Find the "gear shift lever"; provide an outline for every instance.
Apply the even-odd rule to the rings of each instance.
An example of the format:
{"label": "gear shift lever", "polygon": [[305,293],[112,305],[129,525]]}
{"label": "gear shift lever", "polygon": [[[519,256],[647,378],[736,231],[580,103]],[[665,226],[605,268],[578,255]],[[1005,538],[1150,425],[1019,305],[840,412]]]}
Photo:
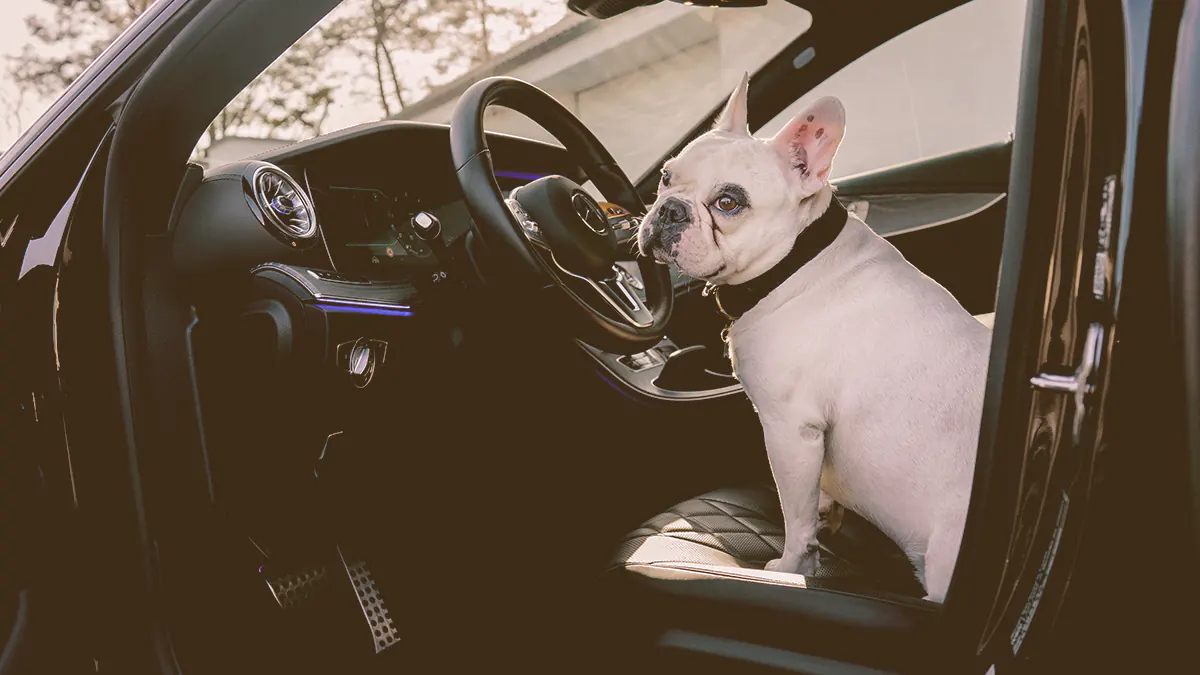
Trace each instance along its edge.
{"label": "gear shift lever", "polygon": [[443,229],[439,219],[428,211],[420,211],[412,216],[411,223],[416,236],[428,243],[440,265],[441,269],[433,274],[433,283],[438,284],[448,280],[452,281],[456,279],[453,268],[453,257],[449,252],[448,247],[442,235]]}

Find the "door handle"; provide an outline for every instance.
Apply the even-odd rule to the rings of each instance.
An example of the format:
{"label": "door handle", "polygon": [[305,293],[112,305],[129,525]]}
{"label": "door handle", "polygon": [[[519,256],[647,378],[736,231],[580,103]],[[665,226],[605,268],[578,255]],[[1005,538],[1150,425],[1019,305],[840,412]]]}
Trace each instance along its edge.
{"label": "door handle", "polygon": [[1042,372],[1030,379],[1033,388],[1047,392],[1068,393],[1073,395],[1074,413],[1072,423],[1072,439],[1075,444],[1079,444],[1082,436],[1083,421],[1087,417],[1089,397],[1096,389],[1094,377],[1101,361],[1105,330],[1101,323],[1095,321],[1089,325],[1085,337],[1081,359],[1073,374],[1065,375]]}
{"label": "door handle", "polygon": [[[1095,377],[1103,357],[1102,353],[1105,335],[1105,326],[1098,322],[1091,322],[1086,332],[1080,363],[1072,375],[1066,375],[1043,372],[1030,379],[1032,387],[1042,391],[1072,394],[1074,407],[1072,439],[1077,446],[1081,440],[1083,421],[1087,417],[1089,398],[1096,388]],[[1109,175],[1103,180],[1102,197],[1091,288],[1094,301],[1107,304],[1109,289],[1109,252],[1112,230],[1112,221],[1115,211],[1116,186],[1117,180],[1115,175]]]}

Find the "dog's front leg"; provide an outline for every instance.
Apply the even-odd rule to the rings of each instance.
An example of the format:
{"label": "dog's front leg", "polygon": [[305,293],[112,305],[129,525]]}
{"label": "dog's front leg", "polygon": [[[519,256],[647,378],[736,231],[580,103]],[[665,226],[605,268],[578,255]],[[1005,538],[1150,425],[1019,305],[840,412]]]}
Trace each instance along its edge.
{"label": "dog's front leg", "polygon": [[824,434],[819,427],[807,425],[797,430],[784,424],[765,425],[765,442],[772,471],[780,497],[785,529],[785,542],[782,557],[766,564],[766,570],[812,575],[819,565],[819,551],[816,536],[819,524],[820,478],[824,452]]}

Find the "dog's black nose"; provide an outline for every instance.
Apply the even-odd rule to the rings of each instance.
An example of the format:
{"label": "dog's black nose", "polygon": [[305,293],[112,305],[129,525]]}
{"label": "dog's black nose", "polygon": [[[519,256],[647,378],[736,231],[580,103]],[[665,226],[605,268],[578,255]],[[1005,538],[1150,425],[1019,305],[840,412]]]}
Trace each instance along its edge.
{"label": "dog's black nose", "polygon": [[674,224],[681,224],[689,221],[690,217],[686,205],[679,200],[671,199],[664,203],[663,208],[667,222]]}
{"label": "dog's black nose", "polygon": [[686,201],[674,197],[666,199],[655,213],[652,222],[643,224],[643,251],[659,250],[673,254],[685,230],[689,227],[691,220],[691,209]]}

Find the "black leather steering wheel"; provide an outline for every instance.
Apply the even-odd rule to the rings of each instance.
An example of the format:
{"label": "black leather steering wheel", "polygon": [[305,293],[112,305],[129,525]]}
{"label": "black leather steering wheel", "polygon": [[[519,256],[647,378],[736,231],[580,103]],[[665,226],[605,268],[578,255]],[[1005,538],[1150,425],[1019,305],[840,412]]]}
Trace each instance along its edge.
{"label": "black leather steering wheel", "polygon": [[[604,197],[636,217],[644,216],[645,208],[634,187],[610,154],[580,120],[544,91],[524,81],[506,77],[490,77],[477,82],[462,94],[453,113],[450,131],[451,154],[464,198],[478,233],[489,250],[507,259],[518,275],[542,288],[547,276],[567,295],[578,319],[580,339],[613,353],[636,353],[659,343],[672,312],[674,296],[669,268],[647,257],[637,257],[631,242],[618,246],[617,236],[597,202],[575,182],[561,175],[546,176],[514,190],[506,200],[498,185],[483,128],[483,114],[490,105],[498,105],[526,115],[559,140]],[[621,260],[637,260],[646,294],[644,302],[615,263]]]}

